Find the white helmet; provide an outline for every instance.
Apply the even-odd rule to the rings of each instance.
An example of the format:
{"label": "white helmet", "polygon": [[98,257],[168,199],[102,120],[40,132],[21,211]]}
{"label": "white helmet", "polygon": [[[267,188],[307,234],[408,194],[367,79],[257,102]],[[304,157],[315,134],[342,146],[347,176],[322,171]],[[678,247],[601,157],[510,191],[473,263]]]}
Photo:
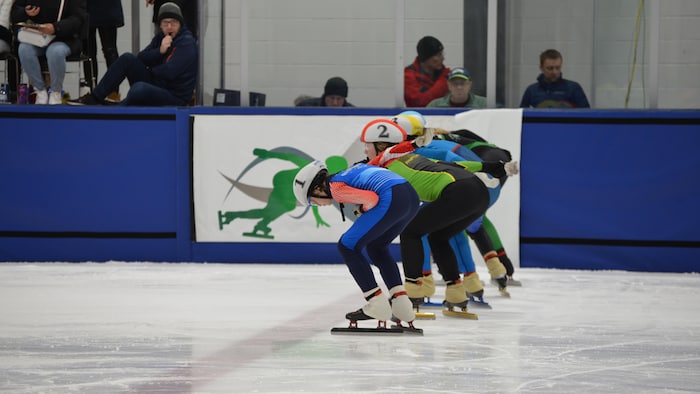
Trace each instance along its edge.
{"label": "white helmet", "polygon": [[400,115],[394,116],[391,120],[399,125],[403,129],[411,136],[419,136],[423,135],[424,131],[424,124],[420,120],[420,119],[414,116],[401,113]]}
{"label": "white helmet", "polygon": [[367,143],[378,142],[399,143],[405,141],[407,138],[407,133],[401,126],[389,119],[382,118],[371,121],[363,128],[361,136],[361,141]]}
{"label": "white helmet", "polygon": [[300,170],[296,175],[293,182],[293,188],[294,194],[298,202],[303,206],[309,206],[309,192],[314,184],[314,182],[321,171],[327,171],[327,167],[322,161],[316,160],[300,169]]}
{"label": "white helmet", "polygon": [[408,116],[412,117],[416,119],[420,122],[422,127],[425,128],[427,123],[427,122],[424,116],[420,113],[416,111],[410,110],[408,111],[404,111],[399,114],[401,116]]}

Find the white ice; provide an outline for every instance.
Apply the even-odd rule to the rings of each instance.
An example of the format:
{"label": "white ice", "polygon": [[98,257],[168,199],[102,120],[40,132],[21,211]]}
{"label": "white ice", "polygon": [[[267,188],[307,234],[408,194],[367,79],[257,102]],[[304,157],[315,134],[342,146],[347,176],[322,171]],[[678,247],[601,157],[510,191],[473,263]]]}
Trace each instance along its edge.
{"label": "white ice", "polygon": [[[532,269],[520,269],[515,274],[524,287],[511,287],[511,299],[501,297],[493,285],[486,284],[486,299],[492,303],[492,311],[469,306],[480,320],[465,320],[441,315],[439,309],[435,320],[415,321],[425,332],[424,336],[331,336],[330,328],[347,326],[344,314],[363,305],[362,297],[344,265],[179,264],[114,262],[110,263],[0,263],[0,392],[7,393],[188,393],[334,393],[684,393],[700,391],[700,275]],[[360,326],[371,327],[373,322],[360,322]],[[438,300],[445,287],[438,286]]]}

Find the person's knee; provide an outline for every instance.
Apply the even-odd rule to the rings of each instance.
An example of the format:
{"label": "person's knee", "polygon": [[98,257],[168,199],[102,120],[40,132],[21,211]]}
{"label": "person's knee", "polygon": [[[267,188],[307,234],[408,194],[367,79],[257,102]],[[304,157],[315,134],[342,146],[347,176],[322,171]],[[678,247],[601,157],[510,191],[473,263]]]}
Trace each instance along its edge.
{"label": "person's knee", "polygon": [[46,51],[46,58],[50,63],[58,61],[64,61],[65,63],[65,60],[68,55],[64,49],[57,46],[49,46]]}
{"label": "person's knee", "polygon": [[35,52],[34,51],[29,45],[21,44],[18,48],[18,54],[20,58],[21,59],[25,59],[29,57],[35,56]]}
{"label": "person's knee", "polygon": [[128,52],[123,54],[117,58],[117,61],[126,62],[132,62],[138,58],[132,53]]}
{"label": "person's knee", "polygon": [[137,105],[145,103],[150,95],[149,94],[149,84],[144,82],[136,82],[131,86],[127,95],[127,99],[129,103],[133,105]]}

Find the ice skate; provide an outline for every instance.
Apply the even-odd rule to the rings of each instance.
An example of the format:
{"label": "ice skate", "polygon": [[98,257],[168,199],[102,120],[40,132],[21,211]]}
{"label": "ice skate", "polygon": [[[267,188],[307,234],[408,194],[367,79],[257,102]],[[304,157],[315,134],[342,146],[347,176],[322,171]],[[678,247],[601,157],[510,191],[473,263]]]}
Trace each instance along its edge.
{"label": "ice skate", "polygon": [[224,225],[228,224],[236,218],[235,213],[233,212],[222,212],[220,209],[218,212],[219,230],[223,230]]}
{"label": "ice skate", "polygon": [[[507,279],[506,283],[508,287],[512,286],[513,287],[522,287],[522,282],[513,278],[514,277],[507,277]],[[500,284],[499,283],[496,279],[492,279],[491,282],[493,284],[498,286]]]}
{"label": "ice skate", "polygon": [[508,282],[506,273],[507,273],[506,269],[503,264],[499,260],[495,251],[492,251],[483,256],[490,274],[492,281],[496,281],[499,291],[502,295],[506,297],[510,297],[510,294],[507,290],[507,282]]}
{"label": "ice skate", "polygon": [[484,300],[483,296],[484,292],[483,285],[479,277],[477,272],[471,272],[464,275],[463,283],[465,291],[469,299],[469,302],[474,306],[486,308],[490,309],[492,308],[490,304]]}
{"label": "ice skate", "polygon": [[[336,327],[331,329],[331,334],[365,334],[369,333],[382,334],[402,334],[404,330],[398,327],[392,328],[387,328],[386,323],[392,316],[392,310],[388,300],[379,287],[365,293],[365,299],[369,302],[363,307],[355,311],[347,313],[345,317],[349,320],[349,326],[345,328]],[[373,319],[379,320],[375,328],[359,328],[358,321]]]}
{"label": "ice skate", "polygon": [[404,285],[407,295],[412,304],[415,311],[415,315],[416,319],[435,319],[435,314],[428,312],[421,312],[420,309],[425,303],[425,293],[423,287],[423,283],[422,278],[417,279],[407,278]]}
{"label": "ice skate", "polygon": [[[447,284],[445,296],[445,300],[443,303],[443,314],[447,316],[451,316],[477,320],[478,316],[475,314],[467,311],[467,307],[468,301],[466,293],[462,284],[461,280],[458,279],[454,281],[448,281]],[[459,310],[454,310],[455,308],[459,308]]]}
{"label": "ice skate", "polygon": [[[413,306],[403,286],[399,285],[394,287],[390,291],[391,297],[390,301],[392,313],[392,321],[396,323],[392,328],[399,328],[408,333],[418,334],[422,335],[424,330],[414,327],[413,322],[416,318],[416,315],[413,310]],[[403,321],[406,325],[402,324]]]}
{"label": "ice skate", "polygon": [[512,276],[508,276],[508,278],[507,285],[509,286],[522,287],[522,283],[518,280],[514,279]]}
{"label": "ice skate", "polygon": [[434,295],[435,293],[435,281],[433,276],[432,273],[428,273],[423,275],[422,279],[423,287],[423,292],[425,297],[430,297]]}
{"label": "ice skate", "polygon": [[268,227],[264,225],[258,224],[257,224],[252,232],[246,232],[241,235],[252,237],[271,239],[274,239],[274,236],[268,234],[271,232],[271,228]]}

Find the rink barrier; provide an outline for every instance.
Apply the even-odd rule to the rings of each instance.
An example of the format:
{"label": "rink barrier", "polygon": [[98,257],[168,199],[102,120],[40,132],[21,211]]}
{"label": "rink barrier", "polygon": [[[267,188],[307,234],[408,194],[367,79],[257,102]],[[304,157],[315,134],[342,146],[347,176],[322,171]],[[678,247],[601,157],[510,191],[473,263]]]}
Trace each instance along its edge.
{"label": "rink barrier", "polygon": [[[255,243],[196,243],[192,239],[191,114],[312,115],[384,115],[396,113],[398,109],[320,108],[236,108],[230,107],[152,108],[16,106],[0,106],[0,261],[126,261],[293,263],[340,263],[335,244]],[[526,267],[678,272],[700,272],[700,212],[696,203],[700,190],[696,171],[700,166],[700,111],[685,110],[671,111],[525,110],[523,115],[521,169],[520,266]],[[427,115],[452,115],[459,111],[444,109],[424,109]]]}

